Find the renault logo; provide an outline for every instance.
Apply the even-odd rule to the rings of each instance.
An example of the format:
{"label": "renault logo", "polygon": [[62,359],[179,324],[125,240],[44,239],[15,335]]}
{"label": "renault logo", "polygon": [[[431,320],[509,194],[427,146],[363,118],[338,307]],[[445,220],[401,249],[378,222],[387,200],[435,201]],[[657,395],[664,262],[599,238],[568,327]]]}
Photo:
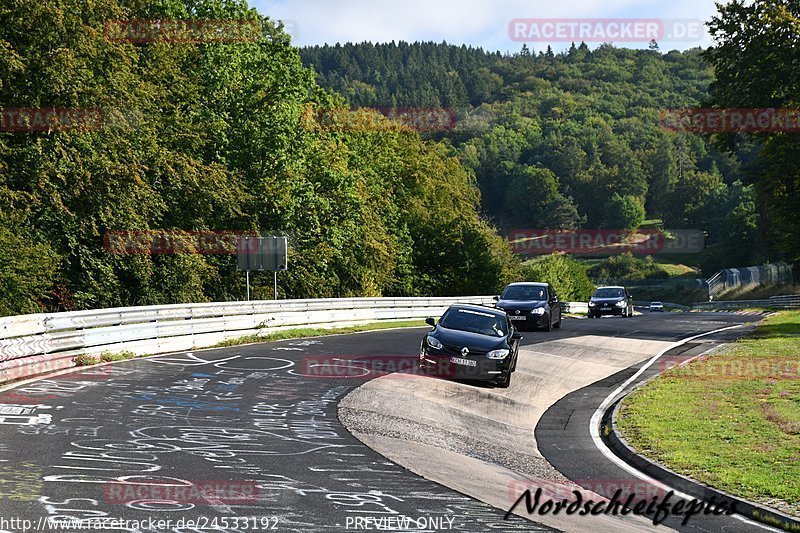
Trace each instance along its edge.
{"label": "renault logo", "polygon": [[463,347],[461,351],[461,355],[463,356],[467,356],[469,353],[469,348],[467,347]]}

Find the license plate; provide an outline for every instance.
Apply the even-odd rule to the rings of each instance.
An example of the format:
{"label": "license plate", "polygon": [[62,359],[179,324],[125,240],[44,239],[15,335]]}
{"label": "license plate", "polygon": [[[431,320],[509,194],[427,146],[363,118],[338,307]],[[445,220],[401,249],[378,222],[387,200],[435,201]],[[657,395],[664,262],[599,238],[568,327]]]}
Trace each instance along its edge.
{"label": "license plate", "polygon": [[612,309],[609,307],[602,307],[601,310],[607,311]]}
{"label": "license plate", "polygon": [[517,320],[526,320],[526,317],[524,316],[510,316],[510,318],[512,321]]}
{"label": "license plate", "polygon": [[453,357],[449,360],[455,364],[473,367],[476,367],[478,361],[466,359]]}

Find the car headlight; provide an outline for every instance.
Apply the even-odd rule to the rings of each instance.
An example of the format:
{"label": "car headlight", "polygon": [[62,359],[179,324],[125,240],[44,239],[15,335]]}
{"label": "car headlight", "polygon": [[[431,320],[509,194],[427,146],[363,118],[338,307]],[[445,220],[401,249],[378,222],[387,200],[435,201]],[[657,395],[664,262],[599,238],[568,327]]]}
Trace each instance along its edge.
{"label": "car headlight", "polygon": [[492,350],[486,354],[487,358],[491,359],[495,359],[497,360],[506,358],[510,352],[508,349],[500,349],[496,350]]}
{"label": "car headlight", "polygon": [[593,307],[597,305],[595,302],[591,301],[587,304],[591,307]]}
{"label": "car headlight", "polygon": [[537,315],[543,315],[545,312],[544,308],[539,307],[541,308],[536,308],[531,311],[532,314]]}
{"label": "car headlight", "polygon": [[615,305],[618,307],[625,307],[627,305],[625,301],[624,300],[617,302]]}
{"label": "car headlight", "polygon": [[435,338],[435,337],[428,335],[427,338],[427,344],[432,348],[439,350],[441,350],[443,347],[442,343]]}

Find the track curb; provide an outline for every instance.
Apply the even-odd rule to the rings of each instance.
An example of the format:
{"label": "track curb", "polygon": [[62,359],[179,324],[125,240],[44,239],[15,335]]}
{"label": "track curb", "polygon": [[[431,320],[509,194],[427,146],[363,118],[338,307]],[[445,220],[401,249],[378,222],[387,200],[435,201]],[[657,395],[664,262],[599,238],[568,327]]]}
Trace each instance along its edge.
{"label": "track curb", "polygon": [[600,433],[602,440],[611,451],[627,463],[648,476],[670,487],[703,501],[710,501],[735,503],[737,513],[760,523],[787,531],[800,531],[800,520],[778,511],[709,486],[675,472],[638,454],[621,434],[616,423],[622,399],[651,380],[646,380],[626,393],[606,409],[601,420]]}

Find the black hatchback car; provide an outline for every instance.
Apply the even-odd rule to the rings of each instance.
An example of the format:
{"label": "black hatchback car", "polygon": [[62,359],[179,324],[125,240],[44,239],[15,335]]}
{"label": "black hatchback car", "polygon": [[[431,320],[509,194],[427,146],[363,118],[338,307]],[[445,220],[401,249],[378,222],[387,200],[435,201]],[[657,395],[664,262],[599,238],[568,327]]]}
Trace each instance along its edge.
{"label": "black hatchback car", "polygon": [[496,307],[505,311],[518,329],[537,328],[549,331],[553,328],[561,328],[561,310],[558,297],[553,287],[546,283],[521,282],[509,284],[504,290],[500,296],[495,298],[497,300]]}
{"label": "black hatchback car", "polygon": [[597,318],[603,315],[618,315],[626,317],[633,316],[633,302],[632,297],[625,287],[617,286],[609,286],[605,287],[600,287],[595,290],[588,304],[588,318]]}
{"label": "black hatchback car", "polygon": [[453,304],[442,316],[437,324],[432,317],[425,321],[434,328],[423,339],[420,347],[419,366],[423,372],[441,377],[490,381],[503,388],[510,386],[512,374],[516,367],[519,345],[522,336],[517,332],[504,312],[489,307],[465,304]]}

